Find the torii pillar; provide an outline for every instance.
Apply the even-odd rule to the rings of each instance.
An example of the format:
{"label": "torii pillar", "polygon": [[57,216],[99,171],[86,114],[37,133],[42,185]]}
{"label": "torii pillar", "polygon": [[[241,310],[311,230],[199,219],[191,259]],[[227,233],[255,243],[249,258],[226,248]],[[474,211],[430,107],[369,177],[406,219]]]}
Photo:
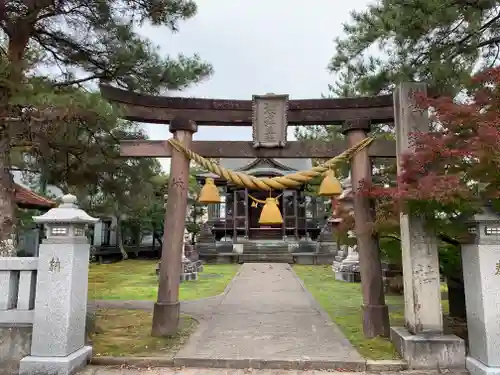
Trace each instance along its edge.
{"label": "torii pillar", "polygon": [[[160,337],[174,334],[178,331],[180,312],[179,289],[182,261],[185,221],[187,210],[187,200],[189,177],[189,168],[190,162],[183,153],[173,149],[172,154],[168,187],[168,197],[166,205],[164,224],[164,236],[159,274],[159,284],[157,301],[154,305],[154,309],[152,329],[152,336]],[[170,122],[169,129],[175,139],[179,141],[187,148],[191,147],[192,137],[197,130],[196,122],[187,119],[177,117]]]}
{"label": "torii pillar", "polygon": [[[365,337],[371,338],[379,336],[384,337],[389,337],[390,331],[388,307],[385,302],[379,245],[378,238],[374,236],[372,227],[374,220],[370,200],[358,192],[362,187],[363,182],[372,182],[372,166],[367,147],[353,155],[351,162],[351,180],[354,197],[355,230],[358,248],[363,299],[363,330]],[[353,146],[367,138],[371,125],[369,120],[352,120],[344,122],[343,132],[346,136],[349,148]]]}

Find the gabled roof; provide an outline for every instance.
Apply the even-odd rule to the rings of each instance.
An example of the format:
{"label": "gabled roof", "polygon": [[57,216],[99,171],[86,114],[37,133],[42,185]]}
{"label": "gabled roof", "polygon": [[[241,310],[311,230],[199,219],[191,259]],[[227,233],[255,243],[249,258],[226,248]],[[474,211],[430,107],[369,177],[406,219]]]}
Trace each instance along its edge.
{"label": "gabled roof", "polygon": [[36,208],[53,208],[56,204],[55,202],[49,199],[39,195],[35,193],[29,189],[22,186],[18,184],[14,183],[15,197],[15,203],[19,206],[23,207]]}
{"label": "gabled roof", "polygon": [[294,171],[305,170],[312,168],[312,163],[311,159],[299,158],[263,158],[261,159],[228,158],[224,159],[220,159],[220,165],[228,169],[243,171],[253,169],[257,166],[261,166],[264,167],[266,163],[270,166],[276,167],[285,171],[296,172]]}
{"label": "gabled roof", "polygon": [[[293,173],[297,171],[312,169],[312,160],[310,159],[299,158],[295,159],[283,158],[256,158],[252,159],[244,158],[222,158],[219,162],[219,166],[235,171],[246,172],[252,175],[262,175],[268,173],[272,175],[285,175]],[[216,178],[217,176],[211,173],[198,174],[198,177],[211,177]]]}

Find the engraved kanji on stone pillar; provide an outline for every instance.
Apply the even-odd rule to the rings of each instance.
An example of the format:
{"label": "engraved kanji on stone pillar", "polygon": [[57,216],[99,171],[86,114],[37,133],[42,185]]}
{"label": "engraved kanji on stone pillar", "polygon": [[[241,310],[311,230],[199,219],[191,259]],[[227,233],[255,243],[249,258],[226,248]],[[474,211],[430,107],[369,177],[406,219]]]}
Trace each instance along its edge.
{"label": "engraved kanji on stone pillar", "polygon": [[253,114],[252,118],[253,138],[253,145],[255,149],[261,147],[266,148],[285,147],[287,139],[287,119],[288,103],[289,95],[284,95],[267,94],[265,95],[253,95]]}

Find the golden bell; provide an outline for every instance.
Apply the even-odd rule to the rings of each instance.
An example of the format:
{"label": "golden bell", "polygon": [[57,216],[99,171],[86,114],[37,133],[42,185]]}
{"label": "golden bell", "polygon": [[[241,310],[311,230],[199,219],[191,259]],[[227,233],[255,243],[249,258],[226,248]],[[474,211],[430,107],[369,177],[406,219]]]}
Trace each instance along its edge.
{"label": "golden bell", "polygon": [[283,219],[281,213],[278,207],[276,199],[270,197],[266,199],[265,206],[263,206],[259,220],[259,224],[264,225],[283,224]]}
{"label": "golden bell", "polygon": [[339,196],[342,192],[342,187],[339,181],[335,176],[334,172],[332,170],[328,170],[325,174],[325,176],[320,186],[319,191],[319,196]]}
{"label": "golden bell", "polygon": [[206,178],[205,183],[201,190],[198,200],[200,203],[205,204],[213,204],[220,203],[221,199],[220,198],[219,191],[214,182],[214,178]]}

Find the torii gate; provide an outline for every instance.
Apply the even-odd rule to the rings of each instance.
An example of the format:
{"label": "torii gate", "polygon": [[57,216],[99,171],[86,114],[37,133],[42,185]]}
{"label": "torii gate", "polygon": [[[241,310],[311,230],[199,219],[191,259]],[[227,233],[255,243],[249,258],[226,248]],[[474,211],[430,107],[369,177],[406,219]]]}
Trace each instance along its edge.
{"label": "torii gate", "polygon": [[[413,131],[429,131],[428,113],[415,110],[415,92],[426,92],[425,83],[406,83],[398,86],[393,95],[334,99],[289,100],[287,95],[274,95],[254,96],[252,100],[234,100],[158,97],[139,94],[100,84],[102,96],[122,108],[124,117],[128,120],[169,125],[170,133],[186,147],[207,158],[329,158],[364,140],[370,131],[371,124],[396,122],[396,142],[388,140],[375,140],[370,147],[357,153],[351,161],[352,188],[357,190],[363,180],[371,181],[371,157],[394,158],[411,147],[409,134]],[[189,161],[183,154],[173,149],[167,141],[122,141],[120,155],[130,157],[172,157],[164,232],[168,233],[169,241],[163,241],[158,298],[155,307],[152,334],[158,336],[172,334],[177,330],[180,312],[178,296],[184,226],[186,207]],[[401,214],[401,236],[403,259],[406,328],[411,336],[426,333],[442,334],[443,329],[437,244],[424,232],[422,220]],[[354,198],[355,228],[359,252],[363,299],[363,328],[366,337],[389,336],[388,308],[384,297],[378,240],[372,235],[370,224],[373,220],[369,200],[358,193]],[[319,141],[286,141],[286,125],[322,125],[343,125],[346,142],[330,143]],[[193,134],[203,125],[234,126],[253,126],[253,142],[211,141],[192,141]],[[427,273],[419,272],[424,267]]]}

